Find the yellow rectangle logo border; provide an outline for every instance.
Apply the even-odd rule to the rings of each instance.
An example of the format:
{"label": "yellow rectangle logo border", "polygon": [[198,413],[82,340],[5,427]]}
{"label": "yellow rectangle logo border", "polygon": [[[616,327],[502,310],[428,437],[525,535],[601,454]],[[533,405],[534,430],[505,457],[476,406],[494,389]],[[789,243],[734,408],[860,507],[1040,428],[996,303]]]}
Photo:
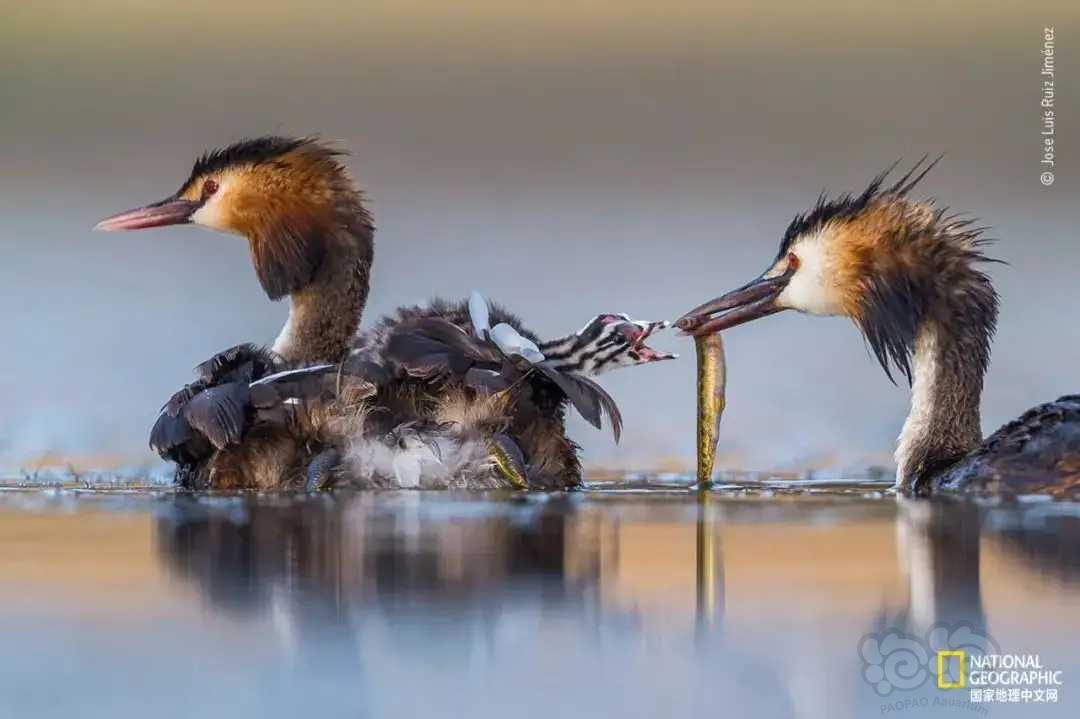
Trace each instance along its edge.
{"label": "yellow rectangle logo border", "polygon": [[[937,687],[940,689],[961,689],[965,687],[965,666],[966,652],[963,650],[939,650],[937,653]],[[958,681],[953,682],[945,681],[945,662],[946,658],[956,658],[958,661],[959,677]]]}

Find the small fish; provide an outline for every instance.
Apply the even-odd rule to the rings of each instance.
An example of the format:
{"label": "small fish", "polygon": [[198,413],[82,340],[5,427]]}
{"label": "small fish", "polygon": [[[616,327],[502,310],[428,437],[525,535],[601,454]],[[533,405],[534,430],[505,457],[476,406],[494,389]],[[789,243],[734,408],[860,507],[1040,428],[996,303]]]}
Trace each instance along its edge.
{"label": "small fish", "polygon": [[488,447],[491,458],[500,474],[518,489],[528,489],[527,469],[523,454],[515,441],[505,434],[496,434],[488,440]]}
{"label": "small fish", "polygon": [[711,485],[720,420],[726,403],[725,397],[726,385],[726,364],[722,342],[719,332],[707,335],[695,337],[695,342],[697,361],[697,479],[699,488],[707,488]]}

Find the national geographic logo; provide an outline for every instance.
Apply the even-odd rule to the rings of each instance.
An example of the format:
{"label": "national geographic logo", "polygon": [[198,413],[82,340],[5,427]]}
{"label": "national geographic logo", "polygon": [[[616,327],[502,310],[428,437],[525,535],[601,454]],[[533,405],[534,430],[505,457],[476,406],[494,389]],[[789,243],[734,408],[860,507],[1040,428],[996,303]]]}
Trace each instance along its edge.
{"label": "national geographic logo", "polygon": [[973,625],[965,624],[950,625],[936,624],[929,629],[924,637],[919,637],[896,629],[865,635],[860,642],[859,653],[862,660],[862,678],[883,698],[897,690],[907,691],[924,687],[933,676],[934,685],[941,689],[962,689],[967,683],[966,671],[969,657],[1000,650],[995,640]]}
{"label": "national geographic logo", "polygon": [[912,695],[883,705],[883,710],[894,711],[910,707],[947,703],[961,705],[974,710],[977,705],[989,703],[1056,703],[1060,700],[1063,672],[1046,665],[1038,654],[1004,654],[993,638],[971,625],[934,625],[923,639],[896,629],[864,636],[858,646],[862,662],[862,677],[883,699],[897,691],[909,692],[926,686],[932,674],[935,680],[929,686],[941,691],[968,690],[959,700],[951,693],[946,696]]}
{"label": "national geographic logo", "polygon": [[942,689],[961,689],[965,687],[965,666],[966,652],[962,650],[938,650],[937,655],[937,688]]}

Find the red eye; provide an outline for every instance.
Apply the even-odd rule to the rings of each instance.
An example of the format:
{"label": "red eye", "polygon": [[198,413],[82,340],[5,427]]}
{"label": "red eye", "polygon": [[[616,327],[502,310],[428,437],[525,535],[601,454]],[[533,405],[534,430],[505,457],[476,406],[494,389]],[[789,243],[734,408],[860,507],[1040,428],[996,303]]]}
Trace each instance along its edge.
{"label": "red eye", "polygon": [[795,253],[788,253],[787,257],[788,261],[788,271],[794,271],[798,269],[800,265],[800,261],[798,257]]}
{"label": "red eye", "polygon": [[203,200],[207,199],[218,191],[219,187],[217,182],[213,180],[206,180],[202,187],[202,196]]}

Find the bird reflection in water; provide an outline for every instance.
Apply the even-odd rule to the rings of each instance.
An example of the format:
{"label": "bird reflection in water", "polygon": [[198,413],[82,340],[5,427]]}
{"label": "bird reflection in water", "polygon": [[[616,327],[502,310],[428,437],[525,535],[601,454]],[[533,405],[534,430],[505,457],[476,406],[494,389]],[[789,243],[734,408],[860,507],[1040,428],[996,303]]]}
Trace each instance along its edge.
{"label": "bird reflection in water", "polygon": [[[581,511],[580,496],[566,495],[488,503],[405,492],[343,498],[319,495],[285,498],[276,503],[265,498],[180,498],[156,526],[158,555],[174,575],[197,588],[211,608],[233,618],[272,616],[283,637],[293,641],[315,627],[356,627],[374,616],[391,624],[417,627],[439,625],[442,632],[464,618],[493,630],[515,618],[560,613],[575,616],[592,629],[597,621],[626,630],[642,623],[634,608],[604,601],[619,561],[619,515],[602,511]],[[681,561],[694,563],[696,578],[696,625],[699,638],[717,637],[724,603],[719,510],[703,492],[697,505],[695,555]]]}
{"label": "bird reflection in water", "polygon": [[366,610],[376,609],[387,622],[420,625],[436,623],[445,629],[472,613],[498,620],[504,605],[522,612],[598,601],[601,566],[614,545],[600,536],[611,528],[603,523],[579,521],[570,499],[559,497],[542,503],[525,501],[495,510],[475,501],[426,503],[419,493],[401,493],[390,502],[361,495],[347,501],[323,496],[291,498],[278,504],[265,501],[191,499],[157,522],[157,552],[173,572],[196,586],[212,608],[234,616],[252,616],[271,611],[276,620],[287,614],[290,634],[302,633],[305,626],[353,624],[364,621]]}
{"label": "bird reflection in water", "polygon": [[990,507],[962,501],[921,501],[900,498],[898,502],[897,542],[900,568],[907,580],[908,592],[904,606],[890,618],[893,624],[921,637],[933,625],[965,625],[983,634],[992,633],[984,607],[982,568],[984,554],[989,550],[998,550],[1019,576],[1023,571],[1060,583],[1080,582],[1080,563],[1074,550],[1080,540],[1080,516],[1066,505],[1047,504],[1033,507],[1014,502]]}
{"label": "bird reflection in water", "polygon": [[[684,672],[687,706],[724,696],[741,706],[757,706],[766,696],[783,716],[805,681],[835,681],[833,669],[793,658],[827,647],[831,660],[857,664],[859,635],[893,629],[919,638],[937,624],[962,625],[993,638],[983,584],[1004,577],[1000,568],[987,575],[987,554],[1012,577],[1033,572],[1067,583],[1078,580],[1078,565],[1066,548],[1080,533],[1075,516],[1028,506],[985,506],[959,501],[794,502],[734,501],[719,492],[662,498],[596,493],[488,497],[404,492],[237,498],[177,497],[157,523],[157,552],[174,575],[195,588],[214,612],[240,621],[267,620],[284,655],[325,677],[349,676],[351,696],[361,700],[372,682],[412,676],[417,666],[448,668],[453,681],[469,681],[477,702],[493,691],[490,682],[512,682],[517,691],[540,691],[528,679],[557,665],[595,672],[595,695],[633,675],[663,682],[653,671]],[[806,540],[807,521],[826,534],[865,538],[865,527],[895,528],[896,542],[850,547],[854,557],[887,563],[880,577],[896,577],[905,588],[882,604],[866,592],[865,618],[854,624],[800,624],[836,620],[820,597],[833,597],[826,585],[839,569],[822,556],[820,585],[786,554],[801,549],[778,540],[778,524]],[[785,598],[763,593],[786,585],[770,577],[793,570],[792,585],[806,594]],[[855,701],[876,704],[880,699],[849,667],[860,688]],[[732,547],[761,547],[753,561],[731,555]]]}
{"label": "bird reflection in water", "polygon": [[[925,699],[935,695],[939,681],[963,683],[962,675],[953,673],[943,680],[936,680],[928,674],[941,668],[939,650],[962,650],[970,655],[1034,650],[1016,645],[1016,638],[1003,643],[987,617],[984,589],[992,585],[983,572],[988,553],[1004,560],[1006,581],[1031,582],[1039,577],[1060,585],[1080,581],[1080,565],[1072,551],[1080,537],[1080,521],[1074,508],[1063,505],[1026,506],[1023,502],[1007,502],[992,506],[953,500],[930,502],[898,498],[897,543],[899,567],[908,589],[900,607],[886,604],[860,643],[860,654],[864,662],[864,677],[885,678],[875,695],[870,690],[873,680],[859,686],[860,695],[871,702],[886,701],[889,682],[901,678],[900,688],[922,692]],[[911,660],[906,665],[907,677],[880,672],[869,676],[865,667],[876,664],[882,670],[905,651]],[[1031,607],[1008,608],[997,601],[995,616],[1011,619],[1010,613],[1030,614]],[[912,648],[921,643],[924,653]]]}
{"label": "bird reflection in water", "polygon": [[972,504],[947,502],[923,502],[900,500],[897,539],[900,566],[907,579],[908,595],[906,605],[895,620],[915,636],[922,636],[935,624],[956,625],[962,623],[983,634],[987,631],[980,582],[980,553],[981,519],[978,507]]}

